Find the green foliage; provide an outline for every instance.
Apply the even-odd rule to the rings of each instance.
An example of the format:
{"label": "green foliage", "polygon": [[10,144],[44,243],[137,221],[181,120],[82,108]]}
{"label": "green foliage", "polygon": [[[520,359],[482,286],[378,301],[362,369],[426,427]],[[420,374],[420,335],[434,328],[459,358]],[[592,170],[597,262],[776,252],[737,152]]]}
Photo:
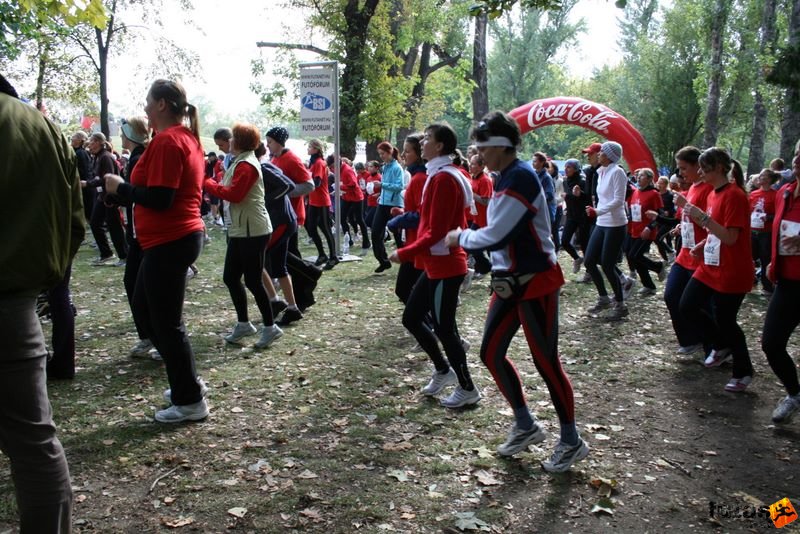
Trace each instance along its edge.
{"label": "green foliage", "polygon": [[555,67],[551,69],[548,64],[558,51],[567,49],[575,43],[577,34],[585,28],[583,23],[569,24],[566,19],[577,0],[566,0],[562,11],[555,13],[536,10],[514,10],[489,23],[489,35],[495,44],[488,58],[490,108],[510,110],[547,94],[556,94],[561,85],[559,81],[560,71]]}

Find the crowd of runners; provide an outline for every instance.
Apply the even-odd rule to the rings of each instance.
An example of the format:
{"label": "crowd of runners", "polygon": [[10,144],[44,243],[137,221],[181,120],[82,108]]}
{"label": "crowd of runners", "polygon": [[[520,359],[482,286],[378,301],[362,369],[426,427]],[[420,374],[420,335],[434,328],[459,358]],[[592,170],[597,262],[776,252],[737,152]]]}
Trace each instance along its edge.
{"label": "crowd of runners", "polygon": [[[103,134],[77,132],[71,137],[85,213],[99,256],[92,264],[124,267],[123,279],[138,340],[130,355],[164,360],[169,387],[163,395],[168,406],[154,415],[163,424],[206,419],[208,386],[197,376],[194,355],[182,315],[185,290],[212,224],[225,228],[226,244],[223,279],[237,317],[224,342],[264,349],[277,342],[312,307],[317,280],[345,268],[335,241],[374,255],[376,273],[395,277],[395,292],[405,308],[399,321],[431,361],[431,376],[419,390],[452,410],[480,403],[481,393],[472,378],[468,343],[458,332],[457,312],[461,294],[475,278],[491,277],[485,328],[478,354],[514,413],[508,436],[496,453],[510,457],[547,438],[544,429],[527,404],[521,379],[507,351],[521,327],[535,365],[546,385],[559,421],[559,436],[543,468],[550,472],[563,472],[590,453],[576,426],[573,390],[558,353],[558,302],[565,277],[557,257],[563,248],[576,281],[594,284],[598,299],[586,312],[597,320],[624,321],[636,299],[653,298],[662,288],[681,356],[698,355],[707,368],[733,363],[725,391],[741,394],[754,382],[750,346],[736,318],[745,295],[757,285],[768,299],[761,348],[786,391],[771,415],[773,423],[786,423],[800,408],[797,368],[786,347],[800,317],[792,297],[800,295],[800,144],[788,170],[780,159],[749,179],[725,149],[685,147],[676,152],[672,176],[659,176],[656,169],[623,169],[624,148],[613,140],[584,148],[585,164],[576,158],[565,160],[563,172],[544,152],[522,159],[520,129],[508,115],[495,111],[480,119],[462,142],[449,125],[437,122],[406,138],[400,147],[384,141],[377,146],[378,160],[360,164],[328,152],[321,139],[307,141],[307,159],[286,147],[290,132],[278,125],[264,132],[244,122],[214,133],[218,151],[205,153],[200,142],[197,111],[178,82],[156,80],[146,96],[145,117],[131,117],[121,122],[122,152],[117,156]],[[59,281],[47,294],[54,330],[54,355],[45,368],[49,378],[74,377],[74,314],[69,297],[69,267]],[[318,255],[303,259],[299,242],[308,238]],[[256,303],[259,320],[250,321],[248,292]],[[341,203],[335,205],[335,170],[340,176]],[[339,210],[341,225],[334,225],[334,211]]]}

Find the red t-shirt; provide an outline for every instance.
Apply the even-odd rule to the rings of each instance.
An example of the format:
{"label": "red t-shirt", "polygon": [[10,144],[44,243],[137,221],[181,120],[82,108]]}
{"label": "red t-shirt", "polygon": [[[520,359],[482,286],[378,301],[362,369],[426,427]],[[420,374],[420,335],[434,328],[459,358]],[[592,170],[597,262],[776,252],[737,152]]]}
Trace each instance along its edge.
{"label": "red t-shirt", "polygon": [[341,196],[342,200],[349,202],[361,202],[364,198],[364,194],[359,186],[355,172],[353,168],[345,163],[342,163],[340,171],[340,178]]}
{"label": "red t-shirt", "polygon": [[[736,242],[731,245],[725,245],[710,233],[706,238],[706,245],[701,263],[693,277],[720,293],[740,294],[749,292],[753,285],[753,263],[751,246],[749,202],[746,193],[734,184],[727,183],[710,194],[706,211],[714,221],[727,228],[738,228],[739,232]],[[717,265],[709,262],[709,250],[712,240],[716,240],[718,244]]]}
{"label": "red t-shirt", "polygon": [[[377,207],[380,195],[380,192],[375,192],[372,194],[367,196],[367,207]],[[381,183],[382,177],[380,173],[373,174],[375,175],[369,174],[366,178],[366,183],[374,182]]]}
{"label": "red t-shirt", "polygon": [[[628,231],[632,238],[636,239],[640,238],[643,230],[650,225],[651,221],[645,214],[647,210],[657,211],[663,207],[663,201],[658,190],[654,188],[647,189],[643,191],[636,188],[631,195],[628,203],[630,207],[631,219],[628,225]],[[657,236],[657,231],[653,230],[649,240],[654,241]]]}
{"label": "red t-shirt", "polygon": [[[700,182],[692,185],[686,194],[687,201],[692,204],[705,211],[707,206],[707,199],[709,195],[713,190],[712,186],[704,182]],[[688,270],[695,271],[702,262],[702,259],[692,256],[690,252],[691,248],[684,237],[682,247],[676,259],[676,263]],[[695,245],[707,237],[707,230],[696,224],[688,215],[681,212],[682,227],[687,226],[693,233]]]}
{"label": "red t-shirt", "polygon": [[141,156],[132,173],[131,184],[136,187],[164,187],[177,190],[172,205],[166,210],[155,210],[136,204],[134,208],[134,216],[136,236],[143,250],[177,240],[195,232],[202,232],[204,228],[200,213],[205,164],[203,148],[189,129],[181,125],[175,125],[158,133]]}
{"label": "red t-shirt", "polygon": [[771,231],[772,223],[775,213],[775,202],[777,191],[771,189],[766,191],[759,188],[751,192],[749,196],[751,217],[751,227],[752,231],[761,232],[767,232]]}
{"label": "red t-shirt", "polygon": [[465,226],[464,207],[464,194],[460,184],[456,182],[455,178],[446,172],[441,172],[433,176],[425,189],[420,212],[420,219],[417,236],[415,241],[397,251],[400,260],[404,262],[420,257],[428,279],[444,279],[466,274],[467,270],[466,253],[461,246],[446,248],[443,243],[444,238],[450,230]]}
{"label": "red t-shirt", "polygon": [[309,194],[309,205],[316,207],[331,207],[331,200],[328,185],[328,179],[329,171],[324,159],[325,158],[319,157],[310,165],[310,173],[313,179],[320,179],[319,186],[315,187]]}
{"label": "red t-shirt", "polygon": [[[272,158],[272,163],[281,169],[285,175],[298,184],[302,184],[312,179],[309,171],[297,155],[289,149],[285,149],[281,154]],[[305,219],[305,208],[303,196],[291,197],[290,201],[297,217],[298,226],[304,225]]]}
{"label": "red t-shirt", "polygon": [[[405,191],[404,200],[404,212],[419,212],[422,201],[422,194],[427,177],[426,171],[422,170],[413,174]],[[406,231],[406,243],[412,243],[417,240],[418,228],[408,228]],[[424,267],[421,257],[418,256],[414,258],[414,268],[422,270]]]}
{"label": "red t-shirt", "polygon": [[[493,183],[487,174],[482,172],[478,177],[470,177],[471,187],[474,195],[490,199],[493,194]],[[478,228],[486,227],[487,223],[487,213],[488,205],[479,203],[476,199],[475,206],[476,204],[477,213],[474,217],[474,221]]]}
{"label": "red t-shirt", "polygon": [[798,182],[794,181],[784,185],[776,194],[776,216],[773,222],[772,231],[772,260],[775,264],[775,276],[780,279],[800,280],[800,255],[781,255],[779,244],[781,232],[785,235],[791,235],[799,232],[792,231],[787,223],[800,223],[800,201],[794,197],[794,192]]}
{"label": "red t-shirt", "polygon": [[368,179],[370,175],[368,171],[362,169],[357,175],[357,179],[359,187],[364,195],[366,195],[366,184]]}

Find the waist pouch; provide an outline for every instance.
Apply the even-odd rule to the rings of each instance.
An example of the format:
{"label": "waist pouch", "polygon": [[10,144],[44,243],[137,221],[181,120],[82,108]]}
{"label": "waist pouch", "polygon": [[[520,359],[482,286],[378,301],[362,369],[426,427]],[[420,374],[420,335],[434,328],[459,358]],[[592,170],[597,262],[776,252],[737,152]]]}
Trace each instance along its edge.
{"label": "waist pouch", "polygon": [[527,284],[534,278],[536,273],[519,274],[515,274],[505,271],[493,271],[491,275],[491,281],[490,286],[492,290],[499,298],[506,299],[520,297],[524,294]]}

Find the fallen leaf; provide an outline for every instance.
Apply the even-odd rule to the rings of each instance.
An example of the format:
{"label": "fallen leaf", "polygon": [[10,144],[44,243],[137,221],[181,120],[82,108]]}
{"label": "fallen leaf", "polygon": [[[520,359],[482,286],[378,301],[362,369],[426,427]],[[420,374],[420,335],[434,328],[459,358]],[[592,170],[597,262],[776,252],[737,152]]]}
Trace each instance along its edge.
{"label": "fallen leaf", "polygon": [[610,515],[614,515],[614,504],[610,498],[601,498],[593,507],[590,512],[595,514],[599,513],[606,513]]}
{"label": "fallen leaf", "polygon": [[241,507],[235,507],[228,510],[227,513],[232,516],[239,518],[243,518],[247,513],[248,509]]}
{"label": "fallen leaf", "polygon": [[494,477],[494,475],[489,472],[485,470],[479,470],[474,473],[474,475],[477,479],[479,483],[485,486],[490,486],[503,485],[503,482]]}
{"label": "fallen leaf", "polygon": [[455,525],[459,530],[471,530],[490,531],[491,529],[490,525],[476,517],[475,512],[460,512],[456,514],[457,518]]}
{"label": "fallen leaf", "polygon": [[394,469],[392,470],[387,471],[387,476],[393,477],[397,479],[397,480],[401,482],[405,482],[409,480],[407,474],[403,471]]}
{"label": "fallen leaf", "polygon": [[309,479],[320,478],[316,474],[307,469],[297,475],[297,478],[305,479]]}
{"label": "fallen leaf", "polygon": [[189,525],[194,523],[194,518],[190,516],[191,517],[182,517],[182,516],[176,519],[171,519],[163,517],[162,516],[161,521],[166,527],[173,528],[178,528]]}
{"label": "fallen leaf", "polygon": [[310,519],[315,522],[322,522],[323,519],[318,509],[311,507],[313,508],[308,508],[301,511],[299,514]]}
{"label": "fallen leaf", "polygon": [[608,435],[597,433],[598,434],[594,434],[594,439],[598,441],[601,441],[610,440],[610,438]]}
{"label": "fallen leaf", "polygon": [[719,454],[715,451],[711,450],[706,450],[708,451],[703,451],[703,454],[706,456],[716,456]]}
{"label": "fallen leaf", "polygon": [[229,410],[233,413],[243,413],[244,411],[242,408],[237,406],[238,407],[234,407]]}

